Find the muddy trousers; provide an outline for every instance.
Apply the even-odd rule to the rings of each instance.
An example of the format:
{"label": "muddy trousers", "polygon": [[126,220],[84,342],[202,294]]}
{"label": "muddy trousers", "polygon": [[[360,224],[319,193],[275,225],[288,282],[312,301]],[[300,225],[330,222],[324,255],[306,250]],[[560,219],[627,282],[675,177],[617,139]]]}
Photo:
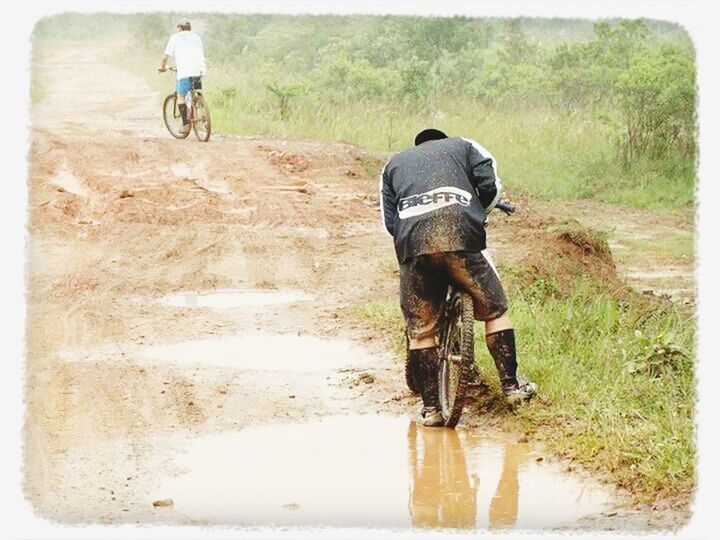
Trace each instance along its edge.
{"label": "muddy trousers", "polygon": [[495,363],[499,376],[503,390],[517,386],[517,363],[514,329],[506,329],[486,335],[486,341],[487,347]]}
{"label": "muddy trousers", "polygon": [[438,346],[428,348],[409,350],[408,358],[409,368],[415,387],[420,393],[422,397],[424,407],[429,407],[436,408],[439,406],[438,383],[438,373],[439,363]]}

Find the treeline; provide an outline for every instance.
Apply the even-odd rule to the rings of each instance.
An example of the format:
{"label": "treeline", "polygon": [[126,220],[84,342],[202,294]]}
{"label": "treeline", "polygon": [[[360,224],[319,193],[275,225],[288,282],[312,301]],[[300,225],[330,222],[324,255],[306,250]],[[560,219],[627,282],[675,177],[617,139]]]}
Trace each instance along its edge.
{"label": "treeline", "polygon": [[[591,106],[613,130],[621,158],[627,163],[640,156],[662,157],[674,151],[688,157],[695,152],[695,106],[696,98],[694,53],[691,43],[677,26],[640,20],[596,21],[590,31],[570,33],[571,38],[540,39],[538,35],[549,35],[547,22],[518,19],[429,18],[413,17],[322,17],[230,16],[214,15],[207,18],[204,33],[210,64],[258,71],[265,74],[267,87],[277,96],[283,117],[291,113],[292,97],[311,93],[332,104],[392,102],[436,112],[440,102],[450,97],[475,99],[491,108],[533,108],[550,106],[564,112]],[[149,47],[148,34],[165,40],[165,26],[145,17],[137,28],[138,36]],[[563,25],[557,22],[556,35],[563,36]],[[230,97],[238,90],[231,85],[225,92]],[[572,29],[572,21],[565,21],[564,29]]]}

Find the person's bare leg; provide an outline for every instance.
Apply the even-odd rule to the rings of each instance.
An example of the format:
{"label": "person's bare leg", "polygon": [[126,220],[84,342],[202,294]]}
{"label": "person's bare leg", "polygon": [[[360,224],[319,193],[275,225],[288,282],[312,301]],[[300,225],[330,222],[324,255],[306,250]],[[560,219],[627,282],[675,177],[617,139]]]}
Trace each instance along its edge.
{"label": "person's bare leg", "polygon": [[511,320],[509,316],[506,311],[506,313],[497,318],[490,321],[486,321],[485,326],[485,335],[491,334],[505,330],[509,330],[514,328]]}
{"label": "person's bare leg", "polygon": [[432,336],[420,338],[410,338],[409,343],[409,349],[411,350],[428,348],[436,346],[436,336],[432,334]]}

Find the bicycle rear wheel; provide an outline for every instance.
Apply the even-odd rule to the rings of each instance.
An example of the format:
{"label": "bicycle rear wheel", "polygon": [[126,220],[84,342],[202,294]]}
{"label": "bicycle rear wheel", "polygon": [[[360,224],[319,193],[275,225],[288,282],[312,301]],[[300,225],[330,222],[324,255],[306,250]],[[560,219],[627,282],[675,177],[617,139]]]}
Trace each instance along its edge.
{"label": "bicycle rear wheel", "polygon": [[177,99],[175,94],[170,94],[165,99],[163,105],[163,117],[165,125],[172,136],[178,139],[184,139],[189,135],[189,131],[183,132],[181,129],[183,125],[181,115],[176,103]]}
{"label": "bicycle rear wheel", "polygon": [[207,105],[202,95],[196,93],[193,103],[193,116],[194,118],[193,127],[196,137],[202,142],[206,142],[209,140],[211,132],[211,124],[209,107]]}
{"label": "bicycle rear wheel", "polygon": [[439,398],[441,411],[447,427],[455,427],[460,419],[465,402],[466,393],[471,374],[471,369],[474,363],[474,314],[472,297],[467,293],[455,291],[451,294],[446,306],[444,331],[441,337],[441,360],[439,372]]}

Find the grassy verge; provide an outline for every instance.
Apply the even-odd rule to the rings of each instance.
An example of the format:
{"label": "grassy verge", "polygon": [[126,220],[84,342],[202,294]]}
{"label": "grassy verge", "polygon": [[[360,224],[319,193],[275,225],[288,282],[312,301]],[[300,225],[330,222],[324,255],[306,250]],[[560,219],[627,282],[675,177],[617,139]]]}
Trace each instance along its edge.
{"label": "grassy verge", "polygon": [[675,212],[693,203],[695,176],[691,163],[639,161],[627,170],[619,164],[611,133],[593,110],[580,110],[566,115],[553,109],[489,108],[478,101],[463,97],[448,100],[438,99],[432,109],[396,103],[332,103],[310,96],[291,97],[288,116],[281,119],[276,101],[260,80],[251,80],[242,85],[233,84],[232,72],[222,71],[208,80],[209,95],[218,129],[228,133],[257,134],[285,137],[309,137],[322,140],[345,140],[359,144],[373,151],[396,151],[409,146],[419,128],[436,125],[451,134],[474,138],[492,151],[499,163],[499,173],[507,185],[546,200],[566,200],[591,198],[643,208]]}
{"label": "grassy verge", "polygon": [[[525,432],[531,440],[543,441],[551,451],[572,458],[635,494],[640,501],[648,501],[661,497],[690,495],[695,485],[694,406],[694,342],[695,324],[693,316],[670,303],[621,292],[616,294],[595,281],[580,281],[569,295],[559,295],[560,286],[546,280],[538,280],[532,287],[521,287],[523,279],[504,268],[505,282],[512,302],[511,313],[517,332],[521,369],[540,385],[539,398],[511,414],[502,404],[495,368],[484,344],[481,324],[477,326],[476,357],[483,379],[489,383],[491,391],[469,407],[478,413],[491,415],[506,429]],[[376,330],[387,333],[396,345],[399,360],[402,356],[402,322],[395,298],[374,302],[357,308],[357,314]]]}

